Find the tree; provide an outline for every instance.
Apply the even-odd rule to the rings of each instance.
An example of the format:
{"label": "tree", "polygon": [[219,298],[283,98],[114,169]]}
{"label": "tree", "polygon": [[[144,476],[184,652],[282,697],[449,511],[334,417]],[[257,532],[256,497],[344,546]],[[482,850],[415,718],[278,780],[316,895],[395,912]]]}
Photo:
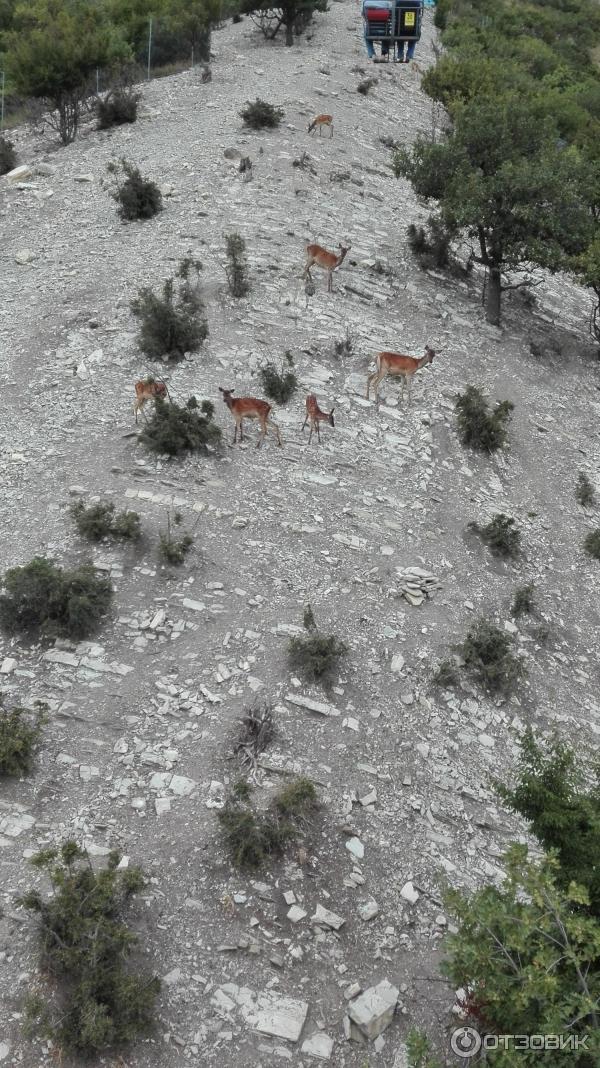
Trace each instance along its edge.
{"label": "tree", "polygon": [[166,0],[165,14],[167,25],[174,31],[181,34],[187,41],[196,58],[209,62],[210,57],[210,40],[212,27],[219,22],[221,11],[221,0]]}
{"label": "tree", "polygon": [[323,12],[327,10],[327,0],[283,0],[279,3],[270,3],[266,0],[262,3],[252,0],[242,0],[242,11],[253,16],[260,26],[265,36],[270,39],[274,39],[283,25],[285,29],[285,46],[293,46],[294,34],[299,35],[306,29],[316,11]]}
{"label": "tree", "polygon": [[442,216],[448,225],[465,231],[476,244],[472,258],[486,268],[486,317],[490,323],[500,325],[502,290],[522,283],[506,282],[506,274],[538,266],[555,272],[568,264],[569,257],[584,251],[589,233],[589,218],[579,192],[580,162],[577,152],[560,146],[555,126],[542,101],[510,93],[494,96],[483,96],[455,106],[455,127],[439,142],[419,138],[412,150],[398,149],[394,158],[395,174],[410,179],[419,197],[438,200]]}
{"label": "tree", "polygon": [[41,100],[51,113],[51,122],[58,131],[63,145],[73,141],[78,129],[82,104],[89,95],[91,79],[97,68],[109,67],[128,58],[128,49],[100,6],[80,0],[37,0],[31,5],[21,4],[15,11],[12,30],[5,35],[8,70],[16,90],[26,96]]}

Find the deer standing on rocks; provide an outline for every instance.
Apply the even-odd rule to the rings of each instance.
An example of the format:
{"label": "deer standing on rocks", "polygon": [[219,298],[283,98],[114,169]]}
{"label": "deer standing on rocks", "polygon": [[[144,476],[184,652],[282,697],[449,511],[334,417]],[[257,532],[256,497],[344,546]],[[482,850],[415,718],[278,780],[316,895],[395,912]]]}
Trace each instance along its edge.
{"label": "deer standing on rocks", "polygon": [[424,356],[419,359],[390,352],[379,352],[376,357],[376,370],[368,376],[366,396],[368,400],[371,386],[373,386],[376,400],[379,401],[378,392],[380,384],[387,375],[402,377],[401,401],[402,401],[406,384],[408,383],[409,405],[411,400],[411,388],[412,378],[418,369],[432,362],[437,353],[427,344]]}
{"label": "deer standing on rocks", "polygon": [[145,415],[143,408],[147,401],[159,398],[164,399],[168,394],[167,386],[163,381],[147,380],[141,380],[136,382],[134,386],[136,397],[134,404],[134,410],[136,425],[138,421],[138,412],[141,411]]}
{"label": "deer standing on rocks", "polygon": [[340,252],[339,256],[330,252],[318,244],[307,244],[306,249],[307,259],[303,277],[311,277],[310,273],[310,269],[314,264],[326,271],[328,275],[328,281],[327,288],[328,292],[332,292],[333,288],[332,275],[334,270],[338,269],[347,254],[350,250],[351,246],[345,247],[339,244]]}
{"label": "deer standing on rocks", "polygon": [[308,133],[312,133],[310,132],[318,126],[320,135],[321,137],[323,127],[328,127],[330,130],[330,138],[333,137],[333,116],[326,114],[320,114],[311,121],[308,126]]}
{"label": "deer standing on rocks", "polygon": [[320,430],[319,425],[321,421],[326,422],[333,427],[335,426],[334,419],[334,408],[328,413],[320,409],[317,398],[314,394],[309,394],[306,399],[306,417],[302,427],[302,433],[307,425],[310,421],[310,430],[308,444],[311,442],[313,432],[316,427],[318,440],[320,444]]}
{"label": "deer standing on rocks", "polygon": [[271,427],[276,435],[278,446],[282,445],[280,432],[278,426],[268,417],[273,407],[263,400],[250,397],[233,398],[233,390],[227,390],[219,387],[224,402],[231,412],[235,420],[235,431],[233,445],[237,442],[238,427],[240,432],[240,441],[243,441],[243,418],[259,419],[262,432],[256,447],[260,447],[267,432],[267,427]]}

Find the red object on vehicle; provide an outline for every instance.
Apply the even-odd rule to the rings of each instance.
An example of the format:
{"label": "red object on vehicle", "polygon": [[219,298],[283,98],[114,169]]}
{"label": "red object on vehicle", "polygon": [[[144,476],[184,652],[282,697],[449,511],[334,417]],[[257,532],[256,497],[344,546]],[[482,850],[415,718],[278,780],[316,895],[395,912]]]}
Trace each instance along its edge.
{"label": "red object on vehicle", "polygon": [[368,22],[387,22],[390,16],[390,12],[387,9],[369,8],[364,11]]}

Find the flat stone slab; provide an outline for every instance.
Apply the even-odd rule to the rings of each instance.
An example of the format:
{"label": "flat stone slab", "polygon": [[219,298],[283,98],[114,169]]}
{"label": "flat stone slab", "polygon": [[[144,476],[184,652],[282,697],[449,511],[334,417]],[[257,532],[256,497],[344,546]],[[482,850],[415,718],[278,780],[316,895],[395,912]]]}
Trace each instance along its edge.
{"label": "flat stone slab", "polygon": [[332,717],[338,717],[342,713],[333,706],[323,702],[319,702],[309,698],[296,696],[297,695],[289,694],[284,697],[285,701],[293,705],[313,711],[325,716]]}
{"label": "flat stone slab", "polygon": [[386,1029],[392,1021],[400,991],[387,980],[382,980],[377,986],[369,988],[348,1005],[347,1013],[350,1019],[367,1038],[374,1039]]}
{"label": "flat stone slab", "polygon": [[308,1003],[290,998],[280,997],[264,994],[259,997],[256,1013],[248,1016],[248,1020],[259,1032],[296,1042],[300,1037],[308,1012]]}

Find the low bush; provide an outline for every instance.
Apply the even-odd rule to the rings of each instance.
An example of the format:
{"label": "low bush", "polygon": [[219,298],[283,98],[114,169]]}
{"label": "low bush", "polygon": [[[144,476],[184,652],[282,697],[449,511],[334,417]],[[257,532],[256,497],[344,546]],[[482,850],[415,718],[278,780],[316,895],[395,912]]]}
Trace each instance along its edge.
{"label": "low bush", "polygon": [[584,548],[587,553],[596,559],[600,559],[600,527],[594,530],[589,532],[584,541]]}
{"label": "low bush", "polygon": [[263,388],[269,398],[280,404],[287,404],[297,387],[297,379],[293,369],[293,358],[289,351],[284,354],[279,371],[273,363],[269,362],[260,370],[260,374]]}
{"label": "low bush", "polygon": [[1,583],[0,606],[0,626],[9,633],[24,632],[39,633],[47,637],[85,638],[96,630],[110,606],[113,590],[109,579],[104,577],[91,565],[83,565],[71,570],[64,569],[44,557],[36,557],[26,565],[9,569],[4,575]]}
{"label": "low bush", "polygon": [[580,505],[587,508],[592,506],[595,501],[595,492],[593,484],[585,473],[580,472],[576,483],[575,494],[576,499]]}
{"label": "low bush", "polygon": [[96,542],[106,538],[129,540],[139,540],[141,536],[141,523],[139,514],[132,511],[125,511],[115,514],[115,505],[108,501],[102,501],[86,507],[82,499],[71,505],[70,511],[80,535],[92,541]]}
{"label": "low bush", "polygon": [[[187,532],[181,532],[181,537],[175,537],[172,530],[170,517],[167,513],[167,532],[159,532],[159,557],[165,562],[177,566],[183,563],[187,554],[193,543],[193,537]],[[173,520],[175,526],[179,527],[181,520],[181,514],[175,513]]]}
{"label": "low bush", "polygon": [[236,784],[226,799],[224,807],[218,814],[226,845],[235,866],[242,868],[260,868],[269,857],[282,855],[286,847],[299,836],[301,828],[318,806],[316,791],[312,781],[302,776],[291,782],[277,794],[268,810],[262,813],[253,812],[250,802],[250,791],[248,785],[243,781]]}
{"label": "low bush", "polygon": [[284,117],[284,110],[258,98],[253,102],[248,101],[245,108],[239,113],[245,124],[252,129],[258,130],[265,128],[274,128],[278,127]]}
{"label": "low bush", "polygon": [[123,221],[136,221],[149,219],[162,210],[162,195],[157,185],[152,181],[143,178],[139,170],[123,158],[117,163],[109,163],[107,168],[114,177],[116,182],[116,188],[110,193],[118,205],[118,213]]}
{"label": "low bush", "polygon": [[250,290],[249,271],[246,253],[246,243],[239,233],[235,232],[226,236],[226,251],[227,261],[226,274],[230,291],[234,297],[239,298],[246,296]]}
{"label": "low bush", "polygon": [[520,532],[516,527],[514,519],[502,513],[497,513],[486,526],[481,526],[476,523],[470,523],[469,527],[476,532],[490,549],[493,555],[505,558],[516,558],[521,552],[521,537]]}
{"label": "low bush", "polygon": [[373,87],[378,84],[378,80],[373,78],[366,78],[359,83],[357,87],[357,92],[362,95],[367,96]]}
{"label": "low bush", "polygon": [[354,352],[354,337],[350,329],[347,326],[344,338],[335,339],[332,346],[334,356],[341,358],[349,357]]}
{"label": "low bush", "polygon": [[511,613],[514,617],[518,618],[526,614],[533,614],[535,610],[534,599],[534,590],[535,588],[533,582],[521,587],[517,588],[515,592],[511,609]]}
{"label": "low bush", "polygon": [[514,407],[511,401],[498,402],[493,411],[490,411],[488,402],[478,388],[470,385],[463,394],[457,397],[456,408],[459,433],[462,443],[476,450],[490,453],[502,447],[507,439],[507,425]]}
{"label": "low bush", "polygon": [[46,720],[47,706],[37,701],[34,713],[22,707],[16,707],[9,711],[4,708],[0,694],[0,776],[22,776],[30,770],[36,746],[40,736],[43,724]]}
{"label": "low bush", "polygon": [[479,619],[469,631],[460,648],[460,652],[467,670],[472,673],[479,683],[487,689],[495,693],[508,693],[524,672],[523,660],[513,654],[513,642],[509,635],[485,619]]}
{"label": "low bush", "polygon": [[432,681],[437,685],[443,688],[449,689],[458,685],[460,680],[457,664],[453,661],[449,659],[444,659],[439,664],[433,676]]}
{"label": "low bush", "polygon": [[204,400],[199,408],[196,398],[191,396],[184,406],[173,402],[167,403],[160,398],[156,399],[152,417],[145,425],[139,437],[140,441],[151,451],[176,457],[187,451],[206,451],[208,447],[217,445],[221,438],[221,429],[213,422],[214,406],[210,401]]}
{"label": "low bush", "polygon": [[7,138],[0,136],[0,176],[4,175],[16,167],[17,163],[17,156],[13,144]]}
{"label": "low bush", "polygon": [[334,635],[323,635],[318,630],[310,604],[305,611],[303,620],[305,628],[309,633],[305,636],[296,636],[291,639],[288,646],[288,654],[290,666],[301,671],[309,680],[327,681],[338,665],[341,658],[347,654],[348,646]]}
{"label": "low bush", "polygon": [[407,232],[409,247],[422,269],[446,269],[452,265],[451,247],[454,234],[439,216],[430,216],[425,227],[412,224],[407,228]]}
{"label": "low bush", "polygon": [[248,766],[253,772],[257,770],[257,761],[260,754],[264,752],[275,736],[275,729],[273,719],[273,707],[268,703],[256,705],[248,710],[242,719],[242,728],[234,746],[234,752],[240,759],[243,765]]}
{"label": "low bush", "polygon": [[[196,352],[209,334],[199,282],[199,274],[202,264],[185,258],[180,265],[177,273],[178,285],[176,290],[174,277],[168,279],[163,283],[162,293],[158,294],[148,287],[142,288],[129,306],[140,323],[138,342],[141,352],[153,359],[174,362],[183,358],[186,352]],[[192,280],[192,269],[196,274]]]}
{"label": "low bush", "polygon": [[104,130],[119,125],[132,123],[136,121],[138,104],[141,98],[141,94],[128,87],[119,87],[108,92],[105,97],[98,100],[97,107],[97,129]]}
{"label": "low bush", "polygon": [[109,854],[106,867],[95,872],[87,853],[69,840],[59,849],[46,849],[33,857],[31,863],[49,877],[53,893],[44,899],[38,890],[32,890],[21,898],[19,904],[38,915],[42,971],[52,980],[52,996],[48,1002],[39,996],[30,998],[27,1008],[28,1030],[52,1041],[55,1047],[77,1056],[89,1057],[104,1054],[152,1030],[155,1017],[155,1000],[160,987],[159,979],[127,968],[127,962],[139,939],[123,920],[124,908],[131,897],[143,889],[146,880],[138,866],[119,870],[120,854],[115,851]]}

